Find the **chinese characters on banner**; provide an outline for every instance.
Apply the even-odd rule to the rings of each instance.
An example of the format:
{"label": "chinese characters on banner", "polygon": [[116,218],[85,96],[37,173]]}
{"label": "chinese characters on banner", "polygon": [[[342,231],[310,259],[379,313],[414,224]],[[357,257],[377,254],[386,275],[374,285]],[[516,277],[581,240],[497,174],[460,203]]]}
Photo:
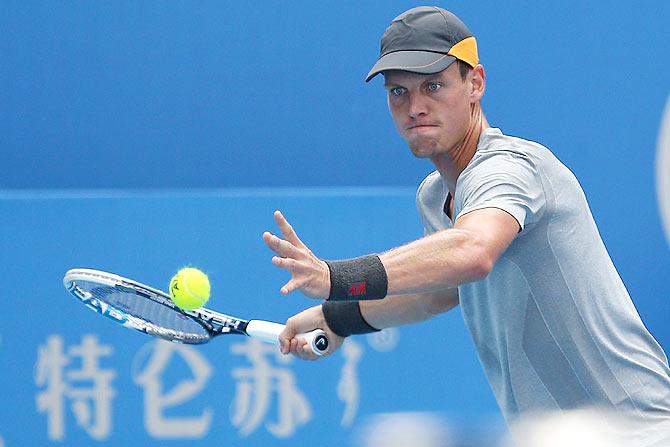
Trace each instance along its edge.
{"label": "chinese characters on banner", "polygon": [[[84,335],[79,344],[66,346],[62,336],[52,334],[38,349],[35,371],[35,383],[40,389],[36,395],[36,408],[39,413],[46,414],[47,438],[58,442],[66,438],[67,420],[72,418],[92,439],[103,440],[111,436],[113,429],[113,401],[117,394],[114,384],[117,372],[101,365],[111,363],[114,350],[111,345],[101,343],[95,335]],[[229,373],[236,383],[230,404],[230,422],[240,437],[246,437],[259,430],[265,430],[277,438],[288,438],[313,419],[313,407],[291,368],[293,357],[282,355],[275,346],[265,344],[251,338],[246,338],[230,345],[230,352],[242,365],[231,368]],[[131,373],[133,381],[143,392],[143,409],[145,429],[150,436],[157,439],[200,439],[208,434],[212,426],[215,409],[205,404],[187,416],[174,416],[174,410],[188,402],[198,402],[214,373],[211,363],[198,349],[191,346],[154,340],[136,354],[136,364],[142,364],[141,369],[133,367]],[[364,352],[363,344],[348,338],[339,351],[343,361],[336,393],[343,406],[341,427],[350,427],[357,415],[360,397],[358,367]],[[165,375],[175,361],[183,363],[190,372],[175,383],[165,381]],[[369,344],[376,350],[383,351],[390,349],[379,349],[374,339],[368,339]],[[397,340],[397,333],[390,338]]]}
{"label": "chinese characters on banner", "polygon": [[39,412],[47,414],[48,439],[53,440],[63,440],[65,436],[65,408],[68,403],[77,423],[81,427],[94,439],[100,440],[108,437],[112,427],[112,418],[111,403],[116,393],[111,384],[116,374],[113,370],[100,368],[100,357],[111,357],[113,350],[110,345],[100,345],[95,335],[87,335],[82,338],[81,344],[65,349],[62,337],[53,335],[47,339],[46,344],[39,347],[37,362],[35,368],[35,384],[46,388],[36,396],[36,405]]}
{"label": "chinese characters on banner", "polygon": [[[166,342],[154,342],[149,345],[152,349],[143,370],[133,374],[134,382],[142,387],[144,392],[144,420],[146,429],[152,437],[168,439],[175,438],[186,438],[197,439],[206,435],[211,425],[213,410],[205,407],[199,415],[187,417],[166,416],[165,412],[171,408],[197,398],[205,388],[212,374],[212,367],[205,357],[196,350],[189,346]],[[179,356],[186,364],[190,370],[192,377],[183,379],[176,385],[167,391],[163,380],[163,375],[174,356]]]}
{"label": "chinese characters on banner", "polygon": [[[243,343],[232,344],[231,350],[234,355],[243,355],[251,366],[235,368],[231,372],[237,383],[232,415],[232,423],[238,430],[240,436],[245,437],[257,429],[261,422],[265,420],[272,402],[276,400],[277,412],[277,420],[266,422],[265,426],[268,431],[278,438],[288,438],[299,427],[307,423],[312,417],[312,408],[304,395],[299,388],[292,370],[287,367],[293,358],[281,354],[275,346],[264,344],[258,340],[250,339]],[[280,366],[274,366],[271,361],[273,358]]]}

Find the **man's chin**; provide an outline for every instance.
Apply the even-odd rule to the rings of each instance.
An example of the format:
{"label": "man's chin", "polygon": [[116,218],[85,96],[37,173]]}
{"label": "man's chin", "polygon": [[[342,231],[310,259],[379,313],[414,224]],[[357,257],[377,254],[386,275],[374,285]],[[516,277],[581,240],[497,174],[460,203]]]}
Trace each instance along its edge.
{"label": "man's chin", "polygon": [[415,146],[410,145],[410,149],[413,154],[416,158],[422,158],[420,159],[431,158],[434,154],[434,149],[433,147],[429,147]]}

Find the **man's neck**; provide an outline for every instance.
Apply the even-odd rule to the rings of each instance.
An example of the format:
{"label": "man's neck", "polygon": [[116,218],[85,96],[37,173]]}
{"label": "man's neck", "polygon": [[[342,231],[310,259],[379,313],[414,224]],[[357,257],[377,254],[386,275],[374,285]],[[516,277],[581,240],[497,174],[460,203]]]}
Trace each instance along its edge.
{"label": "man's neck", "polygon": [[455,187],[458,177],[468,164],[473,157],[476,151],[480,136],[483,130],[490,127],[482,111],[480,104],[478,103],[472,106],[470,124],[463,140],[450,151],[433,158],[432,161],[436,167],[442,178],[446,183],[452,196],[455,194]]}

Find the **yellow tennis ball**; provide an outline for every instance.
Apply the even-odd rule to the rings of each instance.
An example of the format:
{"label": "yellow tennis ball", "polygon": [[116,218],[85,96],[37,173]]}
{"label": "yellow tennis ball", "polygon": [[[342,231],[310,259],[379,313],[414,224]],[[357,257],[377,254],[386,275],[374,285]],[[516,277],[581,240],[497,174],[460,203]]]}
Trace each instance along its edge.
{"label": "yellow tennis ball", "polygon": [[195,268],[187,267],[179,270],[175,276],[171,279],[169,289],[173,302],[180,308],[186,310],[190,310],[204,306],[208,300],[210,295],[210,283],[206,274]]}

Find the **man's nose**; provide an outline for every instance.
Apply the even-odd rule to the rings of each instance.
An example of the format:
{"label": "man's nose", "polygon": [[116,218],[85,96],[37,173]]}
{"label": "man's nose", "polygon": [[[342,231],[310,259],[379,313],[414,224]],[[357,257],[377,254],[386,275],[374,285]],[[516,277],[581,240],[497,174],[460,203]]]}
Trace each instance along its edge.
{"label": "man's nose", "polygon": [[415,93],[410,95],[409,102],[409,116],[413,119],[426,114],[427,112],[425,101],[422,97],[420,93]]}

